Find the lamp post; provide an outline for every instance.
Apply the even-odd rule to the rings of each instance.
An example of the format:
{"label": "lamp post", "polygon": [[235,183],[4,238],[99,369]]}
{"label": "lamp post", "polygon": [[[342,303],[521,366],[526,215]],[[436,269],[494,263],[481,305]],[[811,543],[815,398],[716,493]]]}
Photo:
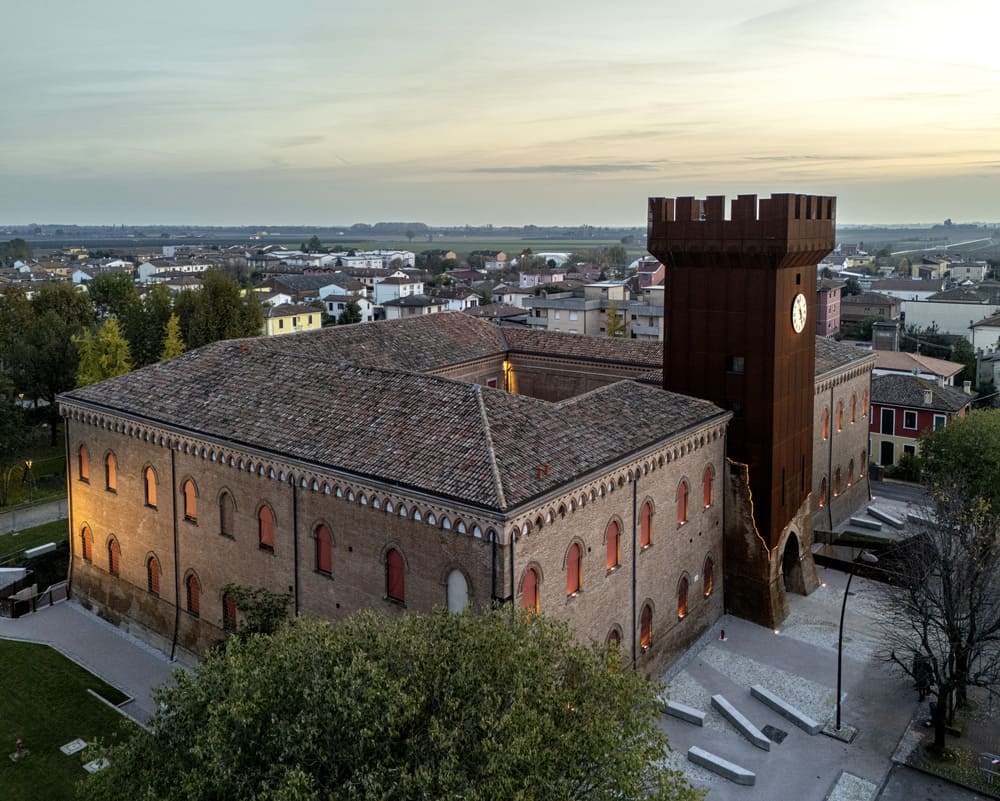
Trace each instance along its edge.
{"label": "lamp post", "polygon": [[[840,618],[838,641],[837,670],[836,709],[836,729],[839,733],[841,727],[841,697],[842,675],[842,652],[844,621],[847,600],[852,579],[860,562],[856,559],[852,562],[852,566],[844,593]],[[860,560],[872,564],[878,563],[878,559],[875,555],[863,549],[859,556]]]}
{"label": "lamp post", "polygon": [[24,478],[27,483],[29,496],[29,506],[33,504],[33,476],[31,472],[33,464],[33,461],[29,459],[25,461],[25,469]]}

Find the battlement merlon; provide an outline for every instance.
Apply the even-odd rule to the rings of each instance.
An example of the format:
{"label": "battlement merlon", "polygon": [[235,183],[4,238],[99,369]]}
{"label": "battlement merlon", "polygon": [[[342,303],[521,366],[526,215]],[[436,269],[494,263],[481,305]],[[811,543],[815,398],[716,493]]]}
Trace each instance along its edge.
{"label": "battlement merlon", "polygon": [[815,265],[832,250],[835,244],[836,197],[781,193],[759,200],[756,195],[740,195],[731,201],[731,218],[725,219],[725,196],[662,198],[650,198],[648,208],[647,245],[649,252],[667,266],[684,264],[696,266],[707,261],[728,257],[763,266],[782,267]]}

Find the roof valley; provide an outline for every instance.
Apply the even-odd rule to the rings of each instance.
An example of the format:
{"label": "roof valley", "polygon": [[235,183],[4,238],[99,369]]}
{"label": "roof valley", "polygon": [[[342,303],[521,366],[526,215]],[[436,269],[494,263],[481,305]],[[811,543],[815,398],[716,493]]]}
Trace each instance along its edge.
{"label": "roof valley", "polygon": [[497,460],[490,428],[489,420],[482,394],[482,389],[477,385],[474,389],[487,446],[487,451],[489,458],[496,492],[500,508],[506,510],[507,504],[505,497],[502,478]]}

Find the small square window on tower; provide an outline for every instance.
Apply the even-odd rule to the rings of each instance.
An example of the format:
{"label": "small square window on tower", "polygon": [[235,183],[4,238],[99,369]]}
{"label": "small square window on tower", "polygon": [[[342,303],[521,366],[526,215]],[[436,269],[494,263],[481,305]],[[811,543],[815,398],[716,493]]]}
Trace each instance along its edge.
{"label": "small square window on tower", "polygon": [[744,372],[745,365],[743,356],[736,356],[732,355],[726,357],[726,369],[728,373],[743,374]]}

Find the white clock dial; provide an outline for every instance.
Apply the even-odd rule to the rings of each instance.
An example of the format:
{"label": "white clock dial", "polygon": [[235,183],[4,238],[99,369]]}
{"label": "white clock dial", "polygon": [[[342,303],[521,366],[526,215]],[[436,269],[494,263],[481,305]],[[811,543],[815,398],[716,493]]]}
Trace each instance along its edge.
{"label": "white clock dial", "polygon": [[798,293],[793,300],[791,310],[791,320],[793,328],[796,333],[801,333],[805,328],[807,317],[807,302],[805,297],[802,293]]}

